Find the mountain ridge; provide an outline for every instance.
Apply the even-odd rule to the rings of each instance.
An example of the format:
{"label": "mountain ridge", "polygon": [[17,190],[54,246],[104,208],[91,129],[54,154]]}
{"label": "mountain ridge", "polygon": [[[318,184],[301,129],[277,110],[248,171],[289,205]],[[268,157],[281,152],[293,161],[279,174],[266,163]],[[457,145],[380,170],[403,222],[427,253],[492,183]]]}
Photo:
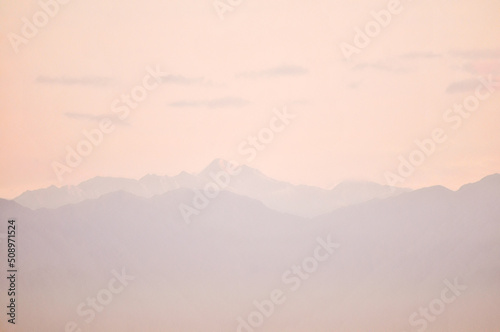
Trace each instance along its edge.
{"label": "mountain ridge", "polygon": [[[383,199],[413,191],[407,188],[392,187],[371,182],[355,181],[344,181],[329,189],[325,189],[307,185],[295,185],[268,177],[260,171],[245,165],[241,165],[241,171],[236,175],[229,176],[229,183],[221,190],[231,192],[257,200],[274,210],[303,217],[312,218],[322,215],[343,207],[368,201],[374,199]],[[208,183],[214,182],[213,176],[227,169],[228,162],[218,157],[196,174],[181,172],[174,176],[164,176],[148,174],[137,180],[120,177],[107,177],[99,176],[86,180],[75,186],[69,186],[57,187],[53,185],[46,188],[26,191],[12,200],[33,210],[44,208],[53,209],[65,205],[78,203],[90,199],[96,199],[106,194],[122,190],[140,197],[148,198],[181,188],[203,190]],[[483,178],[496,180],[500,178],[500,174],[493,174]],[[466,184],[460,188],[468,188]]]}

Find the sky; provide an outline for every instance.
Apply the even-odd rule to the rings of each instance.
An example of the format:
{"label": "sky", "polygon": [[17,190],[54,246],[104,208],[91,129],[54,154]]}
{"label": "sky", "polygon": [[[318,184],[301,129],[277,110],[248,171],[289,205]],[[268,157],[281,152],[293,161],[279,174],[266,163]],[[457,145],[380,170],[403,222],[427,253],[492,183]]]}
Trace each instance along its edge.
{"label": "sky", "polygon": [[[500,93],[500,42],[500,2],[493,0],[446,0],[392,1],[270,0],[207,0],[129,1],[105,0],[33,1],[0,2],[0,197],[11,199],[25,191],[54,185],[61,186],[76,184],[96,176],[139,178],[147,174],[175,175],[183,171],[197,173],[218,157],[250,166],[277,180],[328,188],[348,179],[388,183],[388,171],[397,186],[417,188],[440,184],[452,189],[500,171]],[[72,168],[66,160],[68,148],[87,147],[83,133],[103,129],[107,130]],[[469,111],[452,111],[453,105],[476,100],[478,88],[483,99]],[[141,101],[126,107],[121,96],[144,90]],[[408,175],[400,164],[412,155],[419,162]],[[260,136],[266,143],[252,149],[250,136]],[[421,154],[416,141],[427,141],[437,137]],[[276,117],[284,112],[290,116],[278,127]],[[368,28],[371,36],[356,36]],[[481,82],[492,81],[488,88]]]}

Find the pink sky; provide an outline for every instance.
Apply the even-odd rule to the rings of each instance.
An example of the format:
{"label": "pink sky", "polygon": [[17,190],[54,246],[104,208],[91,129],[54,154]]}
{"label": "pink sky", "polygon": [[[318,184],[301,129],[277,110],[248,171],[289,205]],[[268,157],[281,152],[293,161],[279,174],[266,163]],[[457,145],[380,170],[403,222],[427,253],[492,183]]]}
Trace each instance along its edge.
{"label": "pink sky", "polygon": [[[442,128],[449,137],[402,185],[415,188],[438,184],[453,188],[500,171],[500,94],[494,93],[455,130],[443,120],[443,113],[473,93],[482,76],[500,80],[500,3],[488,0],[401,1],[402,11],[358,54],[346,62],[339,46],[343,42],[353,43],[355,27],[363,27],[372,20],[370,12],[386,9],[389,1],[296,1],[244,1],[221,20],[211,1],[179,0],[160,1],[73,0],[63,6],[35,36],[15,52],[8,38],[10,33],[21,34],[23,16],[31,19],[41,9],[39,1],[20,1],[0,3],[0,107],[2,111],[0,126],[1,151],[0,197],[12,198],[25,191],[53,185],[75,184],[98,175],[139,178],[147,174],[174,175],[182,171],[197,172],[218,157],[246,162],[237,150],[242,141],[266,127],[273,116],[273,109],[285,106],[297,117],[248,164],[279,180],[328,188],[345,179],[367,180],[384,183],[384,172],[397,170],[399,155],[407,156],[415,147],[414,141],[429,138],[434,128]],[[67,145],[74,147],[83,139],[82,131],[97,128],[101,119],[109,116],[116,126],[81,164],[59,181],[52,167],[53,162],[64,162]],[[163,82],[122,122],[111,110],[112,101],[142,82],[148,67],[158,66],[166,73]]]}

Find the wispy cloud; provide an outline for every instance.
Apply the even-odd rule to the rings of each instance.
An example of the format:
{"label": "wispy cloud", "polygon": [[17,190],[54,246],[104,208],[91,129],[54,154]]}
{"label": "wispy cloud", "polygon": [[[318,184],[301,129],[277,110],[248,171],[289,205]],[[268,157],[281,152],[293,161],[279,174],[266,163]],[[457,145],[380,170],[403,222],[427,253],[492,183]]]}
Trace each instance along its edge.
{"label": "wispy cloud", "polygon": [[372,63],[362,63],[358,64],[351,69],[358,71],[359,70],[365,70],[369,69],[387,72],[396,73],[400,73],[407,72],[408,70],[409,69],[400,65],[395,62],[390,62],[385,63],[381,62],[376,62]]}
{"label": "wispy cloud", "polygon": [[293,65],[282,65],[284,66],[279,66],[267,69],[260,71],[255,71],[240,73],[235,76],[238,78],[249,78],[253,79],[258,78],[271,77],[300,76],[305,75],[309,72],[305,67]]}
{"label": "wispy cloud", "polygon": [[160,77],[163,83],[171,84],[188,85],[212,85],[213,83],[209,80],[203,77],[189,77],[181,75],[165,75]]}
{"label": "wispy cloud", "polygon": [[82,113],[69,112],[65,112],[64,115],[65,116],[71,119],[98,122],[105,118],[111,119],[116,124],[121,124],[126,125],[127,123],[122,120],[115,114],[101,115],[97,115]]}
{"label": "wispy cloud", "polygon": [[474,50],[454,51],[450,52],[450,55],[460,57],[472,59],[489,58],[500,58],[500,49],[494,50],[496,49],[492,49],[488,50]]}
{"label": "wispy cloud", "polygon": [[442,56],[442,54],[440,54],[432,52],[408,52],[410,53],[406,53],[400,56],[400,58],[407,59],[417,59],[421,58],[428,59],[437,58]]}
{"label": "wispy cloud", "polygon": [[69,85],[76,85],[97,86],[101,86],[108,85],[112,81],[110,78],[104,77],[91,76],[81,77],[55,76],[53,77],[41,75],[42,76],[38,76],[35,82],[41,84]]}
{"label": "wispy cloud", "polygon": [[203,100],[191,101],[187,100],[170,103],[169,106],[180,108],[184,108],[193,107],[191,108],[200,107],[204,107],[213,109],[216,108],[238,107],[243,107],[251,103],[250,102],[241,98],[235,97],[228,97],[224,98],[215,99],[207,100]]}
{"label": "wispy cloud", "polygon": [[[107,77],[91,76],[74,77],[68,76],[48,76],[42,75],[37,77],[35,81],[36,83],[45,84],[68,85],[75,85],[102,86],[107,85],[111,83],[112,79]],[[161,76],[162,82],[167,84],[190,85],[214,85],[214,83],[204,77],[191,77],[180,75],[175,75],[171,74]]]}

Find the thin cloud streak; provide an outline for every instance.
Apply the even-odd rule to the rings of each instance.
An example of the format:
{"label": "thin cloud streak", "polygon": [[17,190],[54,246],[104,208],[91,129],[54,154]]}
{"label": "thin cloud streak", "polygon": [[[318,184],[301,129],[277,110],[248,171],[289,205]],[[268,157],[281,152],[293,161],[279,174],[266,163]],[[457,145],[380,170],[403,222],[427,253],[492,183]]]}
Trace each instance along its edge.
{"label": "thin cloud streak", "polygon": [[112,80],[106,77],[91,76],[85,77],[70,77],[66,76],[56,77],[45,76],[41,75],[43,76],[38,76],[35,82],[41,84],[67,85],[68,86],[75,85],[98,86],[103,86],[108,85]]}
{"label": "thin cloud streak", "polygon": [[113,120],[114,125],[115,124],[122,125],[128,125],[128,123],[120,119],[117,115],[113,114],[105,115],[96,115],[81,113],[69,112],[65,112],[64,115],[68,118],[76,120],[83,120],[87,121],[98,122],[105,118]]}
{"label": "thin cloud streak", "polygon": [[250,102],[241,98],[235,97],[226,97],[228,98],[213,99],[209,100],[193,101],[189,101],[187,100],[170,103],[169,106],[180,108],[186,108],[193,107],[191,108],[200,107],[204,107],[212,109],[219,108],[235,107],[239,108],[250,104]]}
{"label": "thin cloud streak", "polygon": [[279,66],[260,71],[254,71],[242,73],[236,75],[237,78],[248,78],[252,79],[270,77],[280,77],[297,76],[301,76],[305,75],[309,72],[305,67],[294,65],[285,65],[283,66]]}

